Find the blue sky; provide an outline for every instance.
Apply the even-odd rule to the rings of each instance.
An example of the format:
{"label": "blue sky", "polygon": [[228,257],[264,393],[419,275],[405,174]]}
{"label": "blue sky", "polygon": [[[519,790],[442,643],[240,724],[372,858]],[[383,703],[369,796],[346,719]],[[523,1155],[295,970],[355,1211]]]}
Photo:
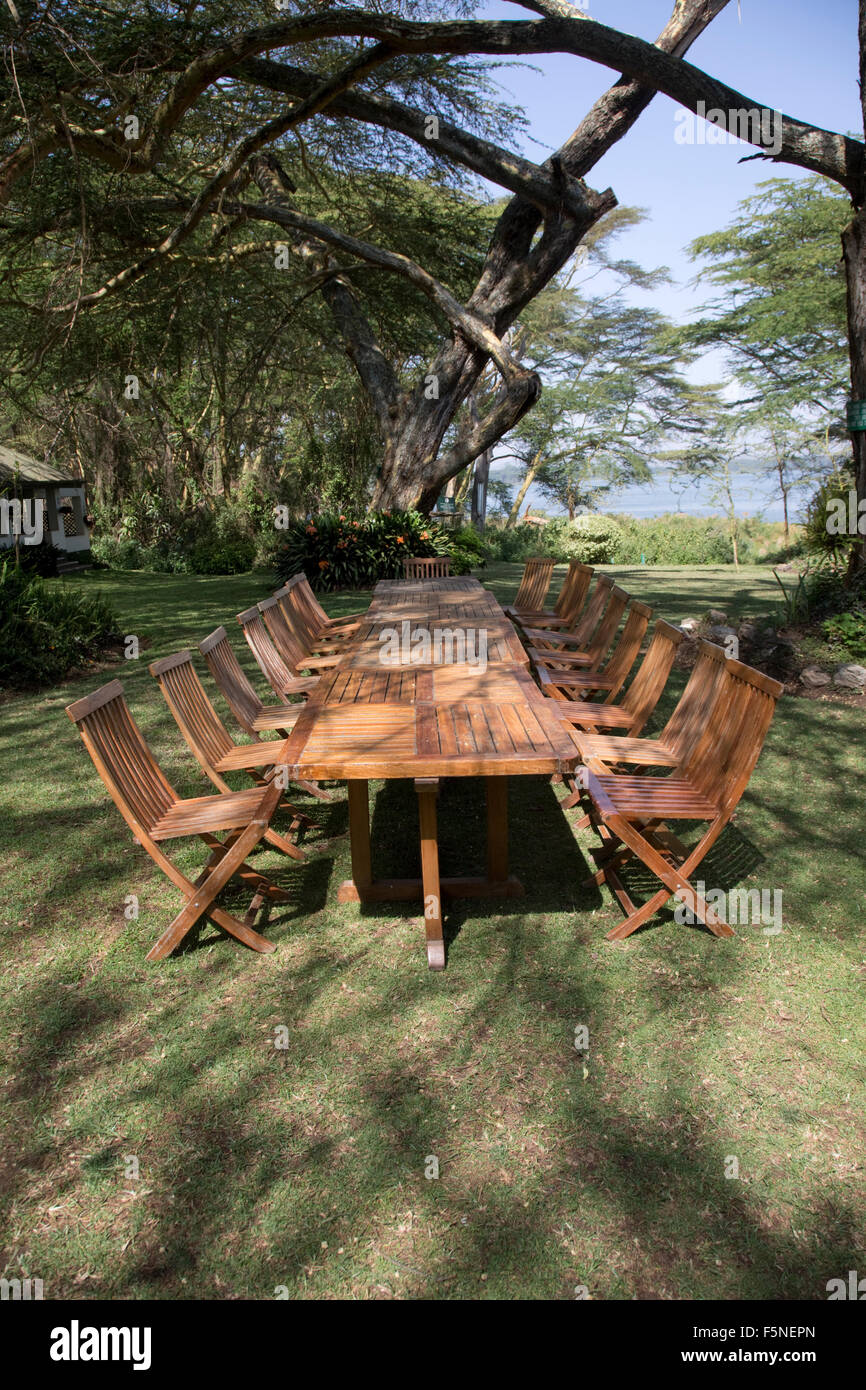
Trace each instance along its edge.
{"label": "blue sky", "polygon": [[[738,205],[766,178],[807,176],[792,166],[758,161],[738,163],[753,148],[742,145],[686,145],[675,142],[677,103],[659,94],[628,135],[599,162],[587,180],[597,189],[612,187],[620,203],[645,208],[649,219],[618,238],[617,251],[649,267],[668,265],[676,283],[640,295],[638,302],[653,305],[677,320],[688,318],[708,296],[707,288],[689,284],[700,271],[683,250],[692,239],[732,220]],[[757,105],[780,109],[786,114],[839,131],[862,132],[858,93],[857,0],[741,0],[741,20],[734,0],[690,50],[687,59],[742,92]],[[517,144],[528,157],[540,160],[560,145],[616,75],[590,62],[562,54],[532,58],[532,67],[502,73],[501,82],[530,118],[530,136]],[[672,0],[584,0],[583,6],[594,20],[651,40],[661,31],[672,9]],[[505,0],[490,0],[478,13],[488,18],[533,19],[533,13]],[[718,360],[707,362],[701,378],[718,379]],[[626,510],[627,493],[613,504]]]}

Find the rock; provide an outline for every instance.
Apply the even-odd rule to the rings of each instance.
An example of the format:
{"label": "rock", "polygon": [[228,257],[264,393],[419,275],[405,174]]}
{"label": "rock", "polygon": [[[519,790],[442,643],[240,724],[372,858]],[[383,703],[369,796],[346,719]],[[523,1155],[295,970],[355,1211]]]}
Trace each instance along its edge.
{"label": "rock", "polygon": [[800,676],[801,681],[804,685],[814,688],[829,685],[832,679],[831,675],[820,668],[813,665],[805,668],[801,671]]}
{"label": "rock", "polygon": [[758,627],[755,622],[748,621],[741,623],[737,631],[739,637],[743,640],[754,641],[758,634]]}
{"label": "rock", "polygon": [[699,624],[698,620],[692,618],[688,618],[681,621],[680,626],[681,630],[685,633],[687,637],[693,637],[699,629]]}
{"label": "rock", "polygon": [[730,638],[737,639],[737,633],[735,629],[727,625],[719,624],[710,627],[707,632],[707,636],[710,641],[715,643],[722,644],[726,643]]}
{"label": "rock", "polygon": [[833,674],[833,681],[834,685],[845,688],[850,688],[859,690],[866,687],[866,667],[858,664],[849,664],[838,667]]}
{"label": "rock", "polygon": [[727,621],[727,615],[725,611],[714,609],[708,611],[708,619],[710,623],[721,624],[725,624]]}

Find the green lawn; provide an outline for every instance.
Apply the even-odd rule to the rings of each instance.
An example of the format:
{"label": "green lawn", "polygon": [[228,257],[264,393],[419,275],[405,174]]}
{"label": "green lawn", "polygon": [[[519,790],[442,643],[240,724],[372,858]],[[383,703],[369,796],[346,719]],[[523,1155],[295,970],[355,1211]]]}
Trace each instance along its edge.
{"label": "green lawn", "polygon": [[[862,711],[831,702],[783,699],[748,795],[703,873],[708,884],[782,889],[785,930],[773,937],[747,926],[726,942],[660,917],[626,943],[607,944],[603,933],[621,917],[610,894],[582,889],[592,836],[574,833],[545,779],[516,779],[511,789],[512,867],[527,886],[523,901],[454,904],[448,971],[427,971],[420,903],[362,910],[335,902],[350,863],[344,793],[330,805],[305,801],[316,821],[303,866],[262,855],[292,896],[265,928],[279,950],[259,958],[208,926],[180,956],[149,966],[143,955],[178,910],[179,896],[131,841],[62,708],[110,677],[106,673],[0,706],[0,926],[2,941],[1,1274],[42,1277],[47,1298],[272,1298],[280,1285],[294,1298],[571,1298],[580,1284],[596,1299],[826,1298],[826,1280],[866,1268],[864,1165],[864,755]],[[119,669],[132,706],[179,793],[209,793],[146,669],[148,660],[197,641],[222,621],[235,636],[234,614],[267,592],[263,577],[207,578],[94,574],[66,582],[103,590],[147,648]],[[657,569],[616,570],[626,588],[675,621],[718,605],[733,615],[770,613],[778,602],[771,572],[759,568]],[[376,870],[403,875],[416,871],[416,814],[409,786],[381,785],[373,806]],[[453,780],[442,788],[443,867],[469,872],[483,861],[483,799],[478,785]],[[514,596],[521,567],[498,565],[481,574],[503,602]],[[368,596],[346,595],[327,602],[333,614],[363,607]],[[574,1050],[575,1027],[590,1027],[589,1056]],[[188,872],[202,858],[191,845],[177,853]],[[128,894],[140,899],[138,921],[123,916]],[[660,719],[683,687],[676,671]],[[273,1046],[278,1027],[288,1028],[288,1048]]]}

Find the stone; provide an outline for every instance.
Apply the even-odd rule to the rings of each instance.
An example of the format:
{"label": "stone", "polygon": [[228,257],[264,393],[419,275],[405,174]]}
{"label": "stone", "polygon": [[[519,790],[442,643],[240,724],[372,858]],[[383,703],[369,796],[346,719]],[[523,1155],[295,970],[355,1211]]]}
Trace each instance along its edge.
{"label": "stone", "polygon": [[727,625],[720,624],[709,627],[707,631],[707,637],[712,643],[723,644],[732,638],[737,640],[737,633],[735,629]]}
{"label": "stone", "polygon": [[741,623],[738,629],[738,636],[743,640],[754,641],[758,634],[758,627],[755,622],[748,621]]}
{"label": "stone", "polygon": [[814,688],[829,685],[832,679],[831,675],[827,672],[816,666],[812,665],[805,668],[801,671],[800,676],[801,681],[804,685]]}
{"label": "stone", "polygon": [[725,611],[714,609],[708,611],[708,619],[710,623],[721,624],[725,624],[727,621],[727,615]]}
{"label": "stone", "polygon": [[845,688],[862,689],[866,686],[866,667],[858,664],[848,664],[838,667],[833,674],[833,681],[834,685]]}

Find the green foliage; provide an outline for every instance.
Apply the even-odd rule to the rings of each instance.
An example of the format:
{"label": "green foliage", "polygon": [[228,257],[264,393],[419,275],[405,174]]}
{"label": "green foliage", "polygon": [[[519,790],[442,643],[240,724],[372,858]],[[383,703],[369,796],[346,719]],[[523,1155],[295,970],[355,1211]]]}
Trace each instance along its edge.
{"label": "green foliage", "polygon": [[612,563],[617,557],[621,546],[622,532],[614,518],[601,514],[587,513],[576,518],[570,525],[570,536],[567,542],[568,552],[567,558],[578,560],[586,564],[594,565]]}
{"label": "green foliage", "polygon": [[693,258],[709,261],[701,276],[719,289],[719,298],[706,306],[709,315],[683,331],[683,341],[701,348],[722,347],[742,384],[758,389],[765,404],[772,397],[786,406],[818,403],[832,419],[838,418],[847,385],[848,365],[844,276],[839,249],[840,233],[851,217],[848,195],[821,177],[773,179],[759,185],[757,193],[742,202],[736,218],[725,228],[696,239],[688,249]]}
{"label": "green foliage", "polygon": [[[302,570],[314,588],[325,591],[349,588],[366,588],[383,578],[399,577],[403,560],[411,556],[425,557],[452,554],[452,543],[445,529],[414,511],[369,513],[360,522],[342,514],[324,514],[293,523],[285,533],[277,564],[278,574],[283,581]],[[468,550],[463,546],[461,553],[468,556]]]}
{"label": "green foliage", "polygon": [[58,561],[63,557],[63,552],[53,545],[50,541],[43,539],[38,545],[32,546],[21,544],[19,548],[19,566],[24,572],[36,575],[43,578],[51,578],[56,576],[58,572]]}
{"label": "green foliage", "polygon": [[108,604],[98,595],[89,596],[61,586],[49,587],[37,576],[24,572],[7,561],[0,565],[0,686],[16,689],[26,689],[55,684],[73,668],[85,664],[121,638],[117,619]]}
{"label": "green foliage", "polygon": [[190,553],[189,562],[191,572],[202,575],[215,574],[232,574],[243,573],[251,569],[256,555],[256,544],[250,539],[241,536],[234,539],[224,539],[218,537],[203,539],[197,542]]}
{"label": "green foliage", "polygon": [[807,506],[804,529],[804,539],[807,550],[816,556],[829,558],[835,562],[844,561],[857,538],[845,532],[837,533],[828,529],[828,518],[833,515],[833,502],[843,501],[844,513],[847,520],[849,490],[855,487],[853,475],[847,468],[839,467],[817,489]]}
{"label": "green foliage", "polygon": [[92,552],[97,561],[113,569],[137,569],[163,573],[234,574],[249,571],[261,555],[265,565],[272,565],[276,560],[276,543],[272,507],[255,497],[244,499],[212,509],[199,507],[180,513],[167,499],[151,494],[133,496],[124,512],[114,534],[97,535],[92,542]]}
{"label": "green foliage", "polygon": [[824,621],[822,628],[824,635],[831,647],[841,649],[841,655],[861,662],[866,660],[866,611],[862,608],[856,608],[832,616]]}
{"label": "green foliage", "polygon": [[699,517],[675,513],[640,519],[620,516],[621,539],[616,558],[620,563],[672,565],[728,564],[733,562],[733,552],[726,519],[721,517]]}
{"label": "green foliage", "polygon": [[446,533],[450,549],[451,571],[454,575],[468,574],[473,569],[482,567],[486,564],[488,549],[484,539],[470,526],[464,526]]}

